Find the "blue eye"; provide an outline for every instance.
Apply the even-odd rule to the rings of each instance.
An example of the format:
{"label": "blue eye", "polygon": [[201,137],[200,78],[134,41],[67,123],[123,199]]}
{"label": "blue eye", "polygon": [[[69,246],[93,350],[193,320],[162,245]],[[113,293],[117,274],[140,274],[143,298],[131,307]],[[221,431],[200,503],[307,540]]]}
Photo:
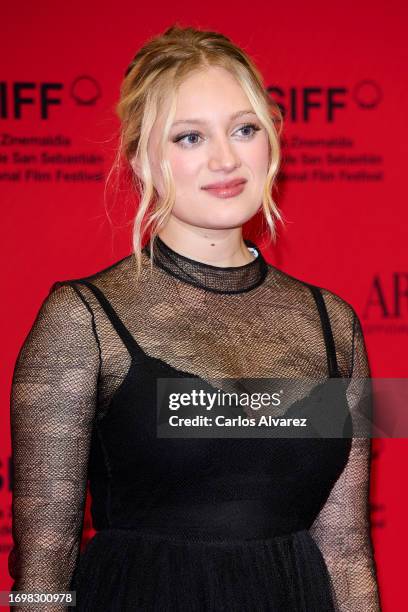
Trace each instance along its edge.
{"label": "blue eye", "polygon": [[[183,135],[185,136],[180,136],[176,138],[173,142],[182,142],[191,137],[197,137],[201,135],[197,132],[190,132],[190,133]],[[188,142],[190,144],[196,144],[196,143],[189,141],[185,141]]]}
{"label": "blue eye", "polygon": [[[191,137],[201,137],[200,133],[196,131],[192,131],[187,133],[181,134],[175,137],[173,140],[174,143],[185,143],[181,146],[194,146],[198,143],[185,140]],[[244,139],[251,139],[257,131],[260,131],[261,129],[258,125],[249,123],[240,127],[237,131],[247,130],[249,127],[251,130],[250,134],[244,135]]]}
{"label": "blue eye", "polygon": [[248,135],[250,136],[255,135],[253,134],[261,129],[261,128],[255,124],[247,124],[243,126],[238,130],[238,131],[246,129],[251,128],[252,132]]}

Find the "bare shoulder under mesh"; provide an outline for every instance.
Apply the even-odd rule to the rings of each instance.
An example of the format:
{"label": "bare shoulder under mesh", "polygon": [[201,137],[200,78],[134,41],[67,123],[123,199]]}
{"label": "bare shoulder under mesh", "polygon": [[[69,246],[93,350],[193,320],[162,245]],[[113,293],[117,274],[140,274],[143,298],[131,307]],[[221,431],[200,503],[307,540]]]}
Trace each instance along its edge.
{"label": "bare shoulder under mesh", "polygon": [[[149,355],[163,359],[175,367],[193,373],[220,376],[319,376],[327,372],[324,340],[317,308],[307,284],[290,276],[270,265],[265,282],[252,291],[232,295],[207,292],[204,288],[190,286],[155,266],[151,277],[148,257],[143,255],[143,274],[137,287],[135,281],[135,267],[133,256],[126,257],[117,265],[86,279],[102,291],[140,347]],[[350,375],[352,366],[352,344],[354,311],[346,301],[327,290],[322,290],[332,325],[340,370],[344,376]],[[124,361],[123,370],[129,362],[126,350],[92,292],[86,287],[79,288],[95,314],[96,326],[104,357],[104,364]]]}

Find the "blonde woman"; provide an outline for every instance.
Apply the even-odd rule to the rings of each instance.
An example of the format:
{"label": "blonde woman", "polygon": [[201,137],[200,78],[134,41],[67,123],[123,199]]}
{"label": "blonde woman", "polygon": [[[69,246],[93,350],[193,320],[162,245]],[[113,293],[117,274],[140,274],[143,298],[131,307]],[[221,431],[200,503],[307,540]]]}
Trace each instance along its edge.
{"label": "blonde woman", "polygon": [[[360,400],[352,381],[370,376],[361,325],[351,305],[333,293],[295,278],[266,262],[257,244],[243,237],[243,225],[259,212],[272,240],[276,239],[276,222],[282,219],[271,193],[280,163],[280,113],[267,94],[260,73],[246,53],[221,34],[174,26],[145,44],[127,69],[117,110],[122,124],[117,164],[125,163],[141,196],[133,232],[133,253],[89,277],[54,283],[18,356],[13,381],[11,412],[14,476],[13,507],[14,546],[9,558],[14,590],[53,592],[76,590],[77,610],[164,611],[379,611],[379,604],[368,514],[370,440],[347,437],[328,440],[281,438],[162,438],[156,434],[156,386],[159,378],[242,379],[295,378],[352,378],[346,396],[352,411]],[[87,479],[90,483],[94,536],[80,554],[80,545]],[[64,610],[66,604],[52,604],[43,609]]]}

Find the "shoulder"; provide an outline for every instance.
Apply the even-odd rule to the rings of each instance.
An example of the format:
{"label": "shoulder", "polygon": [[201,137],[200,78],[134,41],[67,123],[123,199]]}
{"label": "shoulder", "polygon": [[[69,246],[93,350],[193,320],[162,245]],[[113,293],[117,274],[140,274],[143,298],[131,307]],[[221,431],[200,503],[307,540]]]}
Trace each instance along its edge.
{"label": "shoulder", "polygon": [[344,320],[352,320],[356,313],[351,303],[344,297],[325,286],[320,284],[314,284],[305,279],[290,274],[269,263],[268,267],[270,270],[270,274],[274,281],[275,286],[277,285],[281,288],[300,301],[306,299],[308,302],[313,301],[313,292],[319,292],[322,296],[329,314],[331,313],[334,317],[340,317]]}
{"label": "shoulder", "polygon": [[71,351],[73,346],[77,347],[93,348],[96,340],[93,322],[93,312],[82,295],[70,281],[58,281],[53,283],[37,309],[36,313],[23,339],[17,359],[30,358],[36,353],[40,355],[45,351],[52,352],[59,351],[59,355],[63,355],[64,351]]}
{"label": "shoulder", "polygon": [[123,268],[129,268],[129,261],[132,257],[128,256],[87,276],[76,277],[61,279],[52,283],[37,310],[29,334],[50,335],[58,336],[63,331],[67,336],[80,330],[85,333],[91,330],[94,336],[96,299],[85,283],[89,282],[99,286],[102,291],[104,287],[118,287],[123,280],[124,273]]}
{"label": "shoulder", "polygon": [[109,294],[113,287],[117,290],[121,287],[126,288],[126,283],[134,272],[134,258],[132,254],[120,259],[109,265],[95,271],[85,276],[75,277],[54,282],[49,291],[49,297],[54,294],[54,300],[67,300],[69,294],[72,300],[75,300],[74,295],[76,294],[76,301],[81,300],[85,306],[88,305],[88,297],[92,294],[88,285],[92,285]]}
{"label": "shoulder", "polygon": [[117,281],[124,277],[126,273],[133,269],[134,265],[134,258],[132,254],[130,254],[114,262],[109,265],[95,271],[88,275],[79,277],[68,282],[88,283],[86,282],[100,284],[108,283],[112,281]]}
{"label": "shoulder", "polygon": [[307,280],[289,274],[268,263],[273,281],[273,285],[280,288],[279,295],[283,302],[290,309],[296,310],[299,314],[303,313],[304,317],[295,317],[299,324],[314,320],[320,327],[319,311],[313,294],[317,292],[321,294],[324,302],[337,349],[346,356],[350,354],[356,327],[360,322],[352,304],[343,296],[324,285],[311,283]]}

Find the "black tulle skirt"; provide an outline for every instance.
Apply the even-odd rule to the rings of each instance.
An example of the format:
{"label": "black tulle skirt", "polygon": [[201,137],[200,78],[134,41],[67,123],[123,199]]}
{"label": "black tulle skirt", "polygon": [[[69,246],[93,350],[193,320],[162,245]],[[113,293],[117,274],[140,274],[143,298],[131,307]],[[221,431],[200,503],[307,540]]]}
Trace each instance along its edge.
{"label": "black tulle skirt", "polygon": [[122,529],[106,529],[96,533],[81,554],[70,588],[76,591],[77,605],[72,609],[78,612],[124,611],[179,612],[247,611],[256,612],[334,612],[333,593],[329,574],[320,550],[307,530],[267,539],[222,541],[189,540]]}

